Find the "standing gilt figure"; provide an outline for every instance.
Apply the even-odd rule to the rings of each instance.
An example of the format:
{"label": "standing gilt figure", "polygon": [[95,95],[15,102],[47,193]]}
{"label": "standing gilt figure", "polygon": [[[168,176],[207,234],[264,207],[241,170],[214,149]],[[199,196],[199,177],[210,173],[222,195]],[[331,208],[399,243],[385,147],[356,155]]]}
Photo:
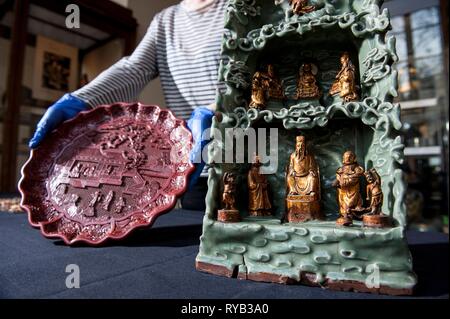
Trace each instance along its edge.
{"label": "standing gilt figure", "polygon": [[364,173],[367,183],[366,191],[367,195],[367,200],[371,205],[367,208],[368,214],[373,215],[378,215],[382,213],[381,210],[383,203],[383,193],[381,187],[381,178],[375,169],[372,169]]}
{"label": "standing gilt figure", "polygon": [[367,184],[366,190],[367,198],[369,205],[366,209],[366,213],[363,217],[363,222],[366,227],[374,227],[378,228],[391,226],[391,221],[389,217],[382,213],[382,209],[384,196],[382,191],[381,182],[381,178],[376,169],[372,168],[364,174],[366,178]]}
{"label": "standing gilt figure", "polygon": [[236,186],[236,178],[234,174],[232,173],[225,173],[224,178],[224,190],[222,198],[222,203],[225,210],[236,210],[235,202]]}
{"label": "standing gilt figure", "polygon": [[340,71],[336,76],[336,80],[333,84],[330,90],[330,95],[338,95],[346,102],[357,101],[359,98],[356,88],[356,74],[355,67],[350,59],[349,53],[345,52],[341,57],[341,63],[342,67]]}
{"label": "standing gilt figure", "polygon": [[337,188],[337,195],[339,206],[339,211],[340,217],[337,221],[337,224],[341,226],[351,226],[356,213],[363,211],[363,201],[360,192],[360,179],[364,173],[364,169],[357,163],[356,156],[352,151],[346,151],[343,156],[343,166],[338,169],[336,175],[336,180],[332,185]]}
{"label": "standing gilt figure", "polygon": [[240,221],[240,216],[239,212],[236,207],[236,175],[230,172],[226,172],[223,177],[223,186],[222,201],[221,199],[223,209],[218,211],[218,221],[225,223],[234,223]]}
{"label": "standing gilt figure", "polygon": [[266,93],[269,87],[270,79],[267,74],[261,71],[257,71],[253,76],[252,85],[252,93],[251,97],[250,108],[260,109],[264,109],[266,105]]}
{"label": "standing gilt figure", "polygon": [[252,216],[270,216],[272,207],[269,197],[269,184],[265,175],[261,174],[260,169],[262,165],[259,156],[256,156],[248,175],[249,202],[249,214]]}

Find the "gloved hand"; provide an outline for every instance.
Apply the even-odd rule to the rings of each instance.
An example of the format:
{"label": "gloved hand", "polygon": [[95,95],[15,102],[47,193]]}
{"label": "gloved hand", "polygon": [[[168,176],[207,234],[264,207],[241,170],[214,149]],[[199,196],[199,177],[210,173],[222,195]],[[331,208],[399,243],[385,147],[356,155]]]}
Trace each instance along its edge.
{"label": "gloved hand", "polygon": [[202,152],[205,146],[209,143],[210,139],[208,138],[204,138],[203,134],[206,129],[210,128],[212,124],[212,120],[214,116],[215,112],[207,108],[200,107],[195,109],[191,115],[190,119],[188,120],[187,125],[191,132],[193,136],[194,145],[190,155],[190,160],[195,166],[195,170],[190,177],[189,188],[190,189],[195,186],[205,166],[204,160],[202,156]]}
{"label": "gloved hand", "polygon": [[37,147],[41,143],[45,136],[55,129],[59,124],[76,116],[79,112],[87,110],[89,108],[88,104],[76,97],[70,94],[66,94],[48,109],[38,124],[35,132],[33,137],[29,143],[29,147],[33,149]]}

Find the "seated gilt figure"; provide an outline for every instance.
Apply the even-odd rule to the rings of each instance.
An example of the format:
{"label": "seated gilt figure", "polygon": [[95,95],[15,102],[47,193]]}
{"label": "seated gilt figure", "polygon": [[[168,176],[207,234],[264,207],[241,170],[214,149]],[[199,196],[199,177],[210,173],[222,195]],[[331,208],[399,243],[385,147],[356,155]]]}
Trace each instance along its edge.
{"label": "seated gilt figure", "polygon": [[356,71],[354,66],[350,59],[349,53],[345,52],[341,57],[341,64],[342,66],[340,72],[337,74],[336,79],[332,86],[330,90],[330,95],[334,96],[338,94],[345,102],[357,101],[359,98],[356,88]]}
{"label": "seated gilt figure", "polygon": [[321,93],[317,84],[316,78],[313,72],[313,67],[311,63],[304,63],[300,70],[300,75],[298,83],[297,96],[298,99],[318,99]]}
{"label": "seated gilt figure", "polygon": [[319,168],[315,160],[314,156],[308,153],[306,145],[306,140],[304,136],[298,136],[296,142],[296,150],[291,154],[286,178],[287,194],[287,198],[286,202],[287,208],[287,218],[289,222],[303,222],[315,219],[322,219],[320,204],[321,197],[320,176]]}
{"label": "seated gilt figure", "polygon": [[261,71],[257,71],[253,76],[252,85],[252,90],[251,97],[250,108],[260,109],[264,109],[266,106],[266,92],[270,85],[270,79],[267,74]]}

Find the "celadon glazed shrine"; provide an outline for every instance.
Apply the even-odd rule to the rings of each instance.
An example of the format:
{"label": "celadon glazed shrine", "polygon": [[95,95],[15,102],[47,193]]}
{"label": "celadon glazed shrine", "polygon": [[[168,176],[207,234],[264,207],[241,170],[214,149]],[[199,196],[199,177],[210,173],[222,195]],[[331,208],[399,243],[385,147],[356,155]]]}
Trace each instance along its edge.
{"label": "celadon glazed shrine", "polygon": [[[220,75],[227,88],[217,96],[218,114],[213,121],[213,134],[232,128],[249,129],[278,128],[278,164],[275,174],[260,174],[265,164],[259,153],[253,158],[246,158],[246,163],[224,164],[213,159],[223,156],[225,144],[216,138],[209,146],[210,164],[206,214],[204,218],[200,250],[196,260],[197,269],[208,273],[247,280],[292,284],[299,283],[340,290],[401,295],[411,294],[418,280],[412,270],[412,260],[405,237],[406,215],[404,199],[406,186],[400,165],[404,156],[399,130],[402,126],[400,119],[400,106],[392,101],[397,95],[397,73],[391,65],[396,61],[395,38],[386,36],[390,23],[388,11],[380,8],[382,1],[378,0],[279,0],[229,0]],[[258,144],[263,137],[270,148],[270,138],[258,136]]]}

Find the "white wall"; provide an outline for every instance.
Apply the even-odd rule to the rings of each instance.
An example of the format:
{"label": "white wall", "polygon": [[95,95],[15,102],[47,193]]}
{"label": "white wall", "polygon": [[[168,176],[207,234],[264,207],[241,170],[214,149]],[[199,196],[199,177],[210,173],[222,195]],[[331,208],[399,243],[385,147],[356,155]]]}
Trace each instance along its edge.
{"label": "white wall", "polygon": [[106,69],[116,62],[122,57],[123,53],[123,41],[119,40],[114,40],[88,54],[84,57],[82,67],[82,74],[87,74],[90,81],[91,81],[104,70]]}

